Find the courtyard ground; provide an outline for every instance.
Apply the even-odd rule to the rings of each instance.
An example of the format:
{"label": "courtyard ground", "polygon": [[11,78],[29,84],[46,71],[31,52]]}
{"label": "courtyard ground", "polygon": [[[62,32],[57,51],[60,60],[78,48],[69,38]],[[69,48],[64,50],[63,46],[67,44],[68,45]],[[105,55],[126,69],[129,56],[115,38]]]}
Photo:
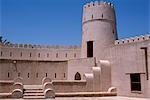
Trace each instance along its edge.
{"label": "courtyard ground", "polygon": [[[115,97],[57,97],[54,99],[33,99],[36,100],[150,100],[150,99],[142,98],[138,98],[124,97],[117,96]],[[22,99],[0,99],[1,100],[24,100]],[[24,99],[27,100],[33,100],[31,99]]]}

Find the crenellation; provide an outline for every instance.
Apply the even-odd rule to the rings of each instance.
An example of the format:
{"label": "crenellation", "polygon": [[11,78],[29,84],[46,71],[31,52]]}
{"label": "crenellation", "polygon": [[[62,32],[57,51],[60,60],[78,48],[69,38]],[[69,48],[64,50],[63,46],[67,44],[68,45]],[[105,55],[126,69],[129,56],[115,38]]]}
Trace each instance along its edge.
{"label": "crenellation", "polygon": [[129,38],[118,40],[115,41],[115,45],[124,44],[131,43],[142,42],[148,40],[150,40],[150,35],[148,34],[146,35],[143,36],[143,35]]}
{"label": "crenellation", "polygon": [[104,5],[109,7],[114,8],[114,5],[110,2],[98,1],[94,1],[96,2],[91,2],[84,5],[84,7],[85,9],[91,7]]}

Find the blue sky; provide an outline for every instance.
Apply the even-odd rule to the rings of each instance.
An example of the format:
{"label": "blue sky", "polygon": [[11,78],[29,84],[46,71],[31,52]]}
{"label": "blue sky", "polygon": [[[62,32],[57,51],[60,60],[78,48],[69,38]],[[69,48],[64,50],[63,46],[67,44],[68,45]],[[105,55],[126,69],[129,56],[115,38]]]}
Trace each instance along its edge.
{"label": "blue sky", "polygon": [[[81,44],[82,34],[82,22],[81,24],[82,16],[82,9],[83,5],[93,0],[0,0],[0,34],[11,42],[14,43],[38,44],[55,45],[79,45]],[[150,3],[149,0],[103,0],[106,1],[110,1],[115,4],[117,19],[117,27],[119,38],[124,38],[134,36],[142,35],[148,33],[150,33],[150,25],[149,27],[150,19],[149,21],[150,14],[147,12],[150,12],[150,6],[149,8]]]}

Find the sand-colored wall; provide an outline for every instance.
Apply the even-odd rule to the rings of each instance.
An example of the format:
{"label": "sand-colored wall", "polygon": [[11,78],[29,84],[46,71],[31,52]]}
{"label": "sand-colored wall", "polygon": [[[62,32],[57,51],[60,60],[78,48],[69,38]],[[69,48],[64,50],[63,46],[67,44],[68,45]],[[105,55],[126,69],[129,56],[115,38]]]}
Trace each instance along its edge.
{"label": "sand-colored wall", "polygon": [[16,45],[4,46],[0,44],[0,59],[4,59],[21,60],[38,60],[55,61],[63,61],[71,59],[76,59],[80,57],[80,47],[76,46],[64,47],[54,46],[56,47],[37,47],[29,45],[26,48],[26,44],[25,47],[23,47],[17,44]]}
{"label": "sand-colored wall", "polygon": [[86,91],[86,81],[71,81],[65,80],[67,81],[63,80],[65,81],[59,80],[55,80],[57,81],[53,81],[54,89],[56,93],[60,93],[73,92],[82,92]]}
{"label": "sand-colored wall", "polygon": [[[66,80],[67,78],[67,67],[68,63],[65,61],[30,61],[20,60],[16,61],[15,65],[12,60],[0,60],[1,64],[0,69],[0,80],[14,80],[17,76],[18,78],[18,74],[20,73],[20,77],[24,78],[23,79],[23,83],[26,84],[42,84],[42,80],[46,75],[47,72],[47,77],[48,77],[54,80]],[[8,74],[9,72],[9,76]]]}
{"label": "sand-colored wall", "polygon": [[[150,54],[150,41],[147,39],[141,41],[141,39],[138,41],[133,41],[133,39],[131,39],[130,38],[128,43],[115,43],[117,44],[113,46],[108,49],[105,52],[103,57],[111,62],[111,76],[112,86],[113,86],[117,87],[118,95],[129,96],[142,97],[146,97],[150,96],[148,95],[150,91],[149,86],[149,80],[146,79],[146,72],[145,61],[145,57],[144,50],[140,49],[142,47],[148,47],[148,60],[149,76],[150,74]],[[130,73],[141,73],[141,84],[142,90],[139,94],[139,92],[134,93],[131,91],[130,80]],[[121,39],[120,41],[122,41]],[[132,40],[132,42],[130,41]],[[118,42],[117,40],[116,42]]]}
{"label": "sand-colored wall", "polygon": [[68,80],[74,80],[75,75],[78,71],[80,73],[82,81],[84,78],[84,74],[87,73],[91,73],[92,71],[92,67],[96,66],[95,65],[95,59],[93,58],[81,58],[83,59],[79,59],[69,60],[68,63]]}

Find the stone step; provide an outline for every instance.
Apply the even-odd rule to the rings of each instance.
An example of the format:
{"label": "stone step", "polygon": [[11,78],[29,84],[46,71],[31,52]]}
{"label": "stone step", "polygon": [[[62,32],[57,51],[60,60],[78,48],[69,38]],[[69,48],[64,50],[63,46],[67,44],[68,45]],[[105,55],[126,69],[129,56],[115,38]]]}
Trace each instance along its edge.
{"label": "stone step", "polygon": [[42,85],[24,85],[24,89],[42,89]]}
{"label": "stone step", "polygon": [[43,92],[42,88],[41,90],[33,90],[29,89],[31,90],[25,90],[24,93],[43,93]]}
{"label": "stone step", "polygon": [[24,96],[23,99],[32,99],[30,100],[35,99],[45,99],[45,97],[43,96]]}
{"label": "stone step", "polygon": [[44,96],[44,93],[25,93],[22,95],[27,96]]}

